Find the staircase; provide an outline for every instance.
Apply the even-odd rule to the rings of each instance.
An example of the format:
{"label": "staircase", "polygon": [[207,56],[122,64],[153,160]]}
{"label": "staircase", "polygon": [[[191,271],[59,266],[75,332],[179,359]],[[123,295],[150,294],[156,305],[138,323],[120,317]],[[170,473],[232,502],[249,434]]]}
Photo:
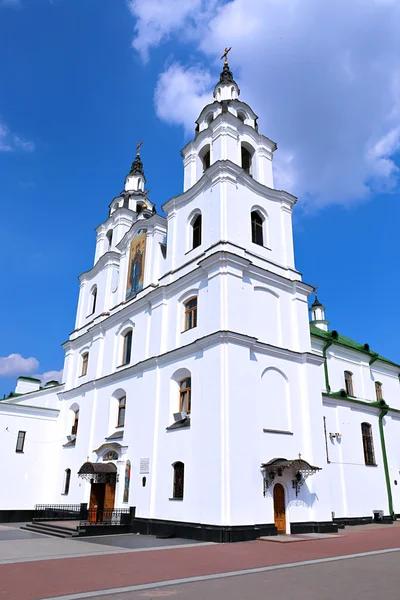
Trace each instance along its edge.
{"label": "staircase", "polygon": [[21,526],[21,529],[40,534],[45,535],[62,538],[70,538],[79,536],[78,528],[79,522],[73,521],[69,522],[67,521],[65,522],[36,522],[28,523],[24,526]]}

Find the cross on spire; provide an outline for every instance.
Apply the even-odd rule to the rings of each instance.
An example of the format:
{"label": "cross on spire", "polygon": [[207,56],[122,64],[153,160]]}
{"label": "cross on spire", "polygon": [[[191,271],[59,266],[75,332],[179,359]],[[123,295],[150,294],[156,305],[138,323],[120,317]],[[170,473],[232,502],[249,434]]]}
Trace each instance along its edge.
{"label": "cross on spire", "polygon": [[139,141],[136,148],[137,150],[137,155],[141,156],[140,155],[141,147],[143,143],[142,141]]}
{"label": "cross on spire", "polygon": [[224,59],[224,64],[228,65],[228,55],[232,48],[233,47],[226,47],[224,52],[220,60]]}

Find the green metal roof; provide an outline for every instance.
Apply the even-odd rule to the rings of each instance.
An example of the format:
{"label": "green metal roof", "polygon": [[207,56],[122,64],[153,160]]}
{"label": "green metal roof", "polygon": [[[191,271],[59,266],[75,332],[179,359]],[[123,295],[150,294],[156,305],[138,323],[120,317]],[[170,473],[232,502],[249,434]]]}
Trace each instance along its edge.
{"label": "green metal roof", "polygon": [[360,352],[370,357],[370,359],[378,360],[396,367],[400,369],[400,365],[386,358],[371,350],[368,344],[361,344],[352,339],[340,334],[336,330],[328,331],[324,331],[310,323],[310,332],[312,336],[321,338],[327,341],[331,341],[335,344],[343,346]]}

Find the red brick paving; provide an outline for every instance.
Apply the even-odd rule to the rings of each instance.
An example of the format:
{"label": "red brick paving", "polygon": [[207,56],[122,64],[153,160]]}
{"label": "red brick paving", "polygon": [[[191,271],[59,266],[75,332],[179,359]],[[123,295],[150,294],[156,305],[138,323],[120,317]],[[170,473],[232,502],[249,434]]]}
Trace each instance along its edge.
{"label": "red brick paving", "polygon": [[343,537],[314,540],[299,544],[274,544],[262,541],[172,549],[77,558],[62,559],[0,565],[0,600],[36,600],[61,595],[129,586],[139,584],[260,567],[377,550],[400,547],[400,528],[389,526],[385,528],[360,532],[345,532]]}

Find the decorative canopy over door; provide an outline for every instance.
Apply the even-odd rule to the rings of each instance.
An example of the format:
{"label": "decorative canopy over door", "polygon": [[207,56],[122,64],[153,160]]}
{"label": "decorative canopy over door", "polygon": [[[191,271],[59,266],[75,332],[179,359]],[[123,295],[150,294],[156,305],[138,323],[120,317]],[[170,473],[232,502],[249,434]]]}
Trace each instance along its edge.
{"label": "decorative canopy over door", "polygon": [[264,477],[264,495],[266,495],[267,490],[274,482],[276,477],[283,476],[286,470],[292,477],[292,485],[296,492],[296,496],[297,496],[306,479],[321,469],[321,468],[311,465],[299,455],[297,459],[290,460],[283,458],[275,458],[268,462],[261,465],[261,470]]}
{"label": "decorative canopy over door", "polygon": [[113,483],[116,481],[117,469],[116,465],[113,463],[99,463],[85,462],[81,467],[78,472],[78,476],[89,481],[93,483]]}

